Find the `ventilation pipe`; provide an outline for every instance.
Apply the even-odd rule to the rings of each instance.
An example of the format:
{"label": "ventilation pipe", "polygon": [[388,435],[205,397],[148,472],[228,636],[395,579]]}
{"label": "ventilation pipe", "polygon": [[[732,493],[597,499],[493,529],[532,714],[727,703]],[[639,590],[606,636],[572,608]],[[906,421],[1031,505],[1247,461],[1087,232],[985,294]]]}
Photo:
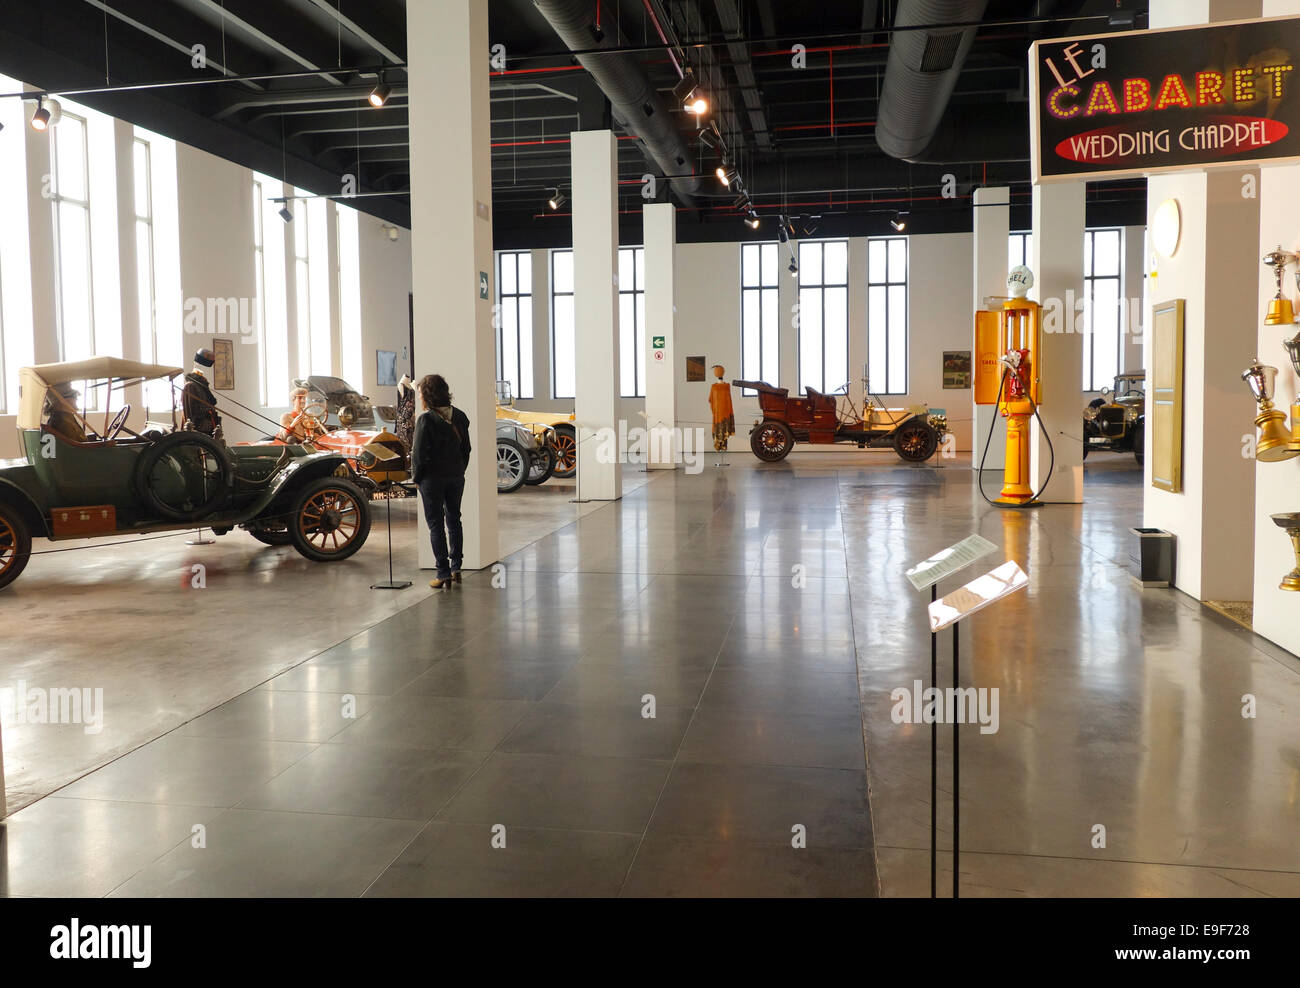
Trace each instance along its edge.
{"label": "ventilation pipe", "polygon": [[[597,53],[577,55],[578,62],[588,71],[611,104],[615,118],[627,130],[642,141],[646,151],[665,175],[691,174],[691,178],[671,180],[671,186],[687,201],[698,191],[699,180],[694,174],[693,157],[675,123],[668,104],[651,83],[639,61],[631,53]],[[596,48],[614,48],[627,46],[627,41],[614,24],[596,25],[593,14],[597,7],[588,0],[532,0],[535,5],[570,51],[589,51]]]}
{"label": "ventilation pipe", "polygon": [[980,21],[985,11],[988,0],[900,0],[894,23],[894,28],[931,26],[892,33],[875,132],[877,143],[884,152],[894,158],[911,161],[922,159],[939,131],[957,81],[976,33],[976,27],[944,28],[938,25]]}

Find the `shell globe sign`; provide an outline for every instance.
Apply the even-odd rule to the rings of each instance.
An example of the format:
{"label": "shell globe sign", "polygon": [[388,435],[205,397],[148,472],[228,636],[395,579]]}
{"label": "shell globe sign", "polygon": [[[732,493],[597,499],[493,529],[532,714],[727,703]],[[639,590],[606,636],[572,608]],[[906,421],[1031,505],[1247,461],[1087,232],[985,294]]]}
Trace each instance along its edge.
{"label": "shell globe sign", "polygon": [[1300,85],[1295,57],[1300,53],[1300,18],[1274,18],[1183,28],[1116,33],[1034,42],[1030,51],[1032,161],[1034,182],[1084,178],[1114,178],[1179,169],[1300,160]]}

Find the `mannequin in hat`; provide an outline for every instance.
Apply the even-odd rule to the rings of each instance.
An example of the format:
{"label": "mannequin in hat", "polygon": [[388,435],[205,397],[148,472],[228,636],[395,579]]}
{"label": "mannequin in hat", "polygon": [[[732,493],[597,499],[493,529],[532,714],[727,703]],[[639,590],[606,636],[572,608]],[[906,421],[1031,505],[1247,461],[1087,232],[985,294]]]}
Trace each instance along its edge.
{"label": "mannequin in hat", "polygon": [[212,350],[204,348],[195,353],[193,369],[185,377],[185,384],[182,391],[182,405],[185,429],[198,432],[222,440],[221,418],[216,409],[216,400],[205,373],[215,365],[215,355]]}
{"label": "mannequin in hat", "polygon": [[318,418],[305,410],[309,391],[303,387],[295,387],[291,392],[291,409],[281,416],[280,420],[282,428],[277,438],[284,442],[297,444],[310,441],[323,435],[328,432]]}
{"label": "mannequin in hat", "polygon": [[716,379],[710,390],[709,399],[712,414],[714,450],[720,452],[726,451],[729,437],[735,434],[735,422],[730,387],[724,380],[725,368],[721,365],[714,365],[713,370]]}
{"label": "mannequin in hat", "polygon": [[415,419],[415,391],[414,384],[410,376],[404,374],[397,384],[398,396],[396,410],[396,434],[409,451],[412,444]]}
{"label": "mannequin in hat", "polygon": [[72,387],[71,383],[63,383],[53,387],[47,391],[44,406],[47,430],[66,441],[77,443],[84,443],[88,440],[85,430],[76,410],[80,393]]}

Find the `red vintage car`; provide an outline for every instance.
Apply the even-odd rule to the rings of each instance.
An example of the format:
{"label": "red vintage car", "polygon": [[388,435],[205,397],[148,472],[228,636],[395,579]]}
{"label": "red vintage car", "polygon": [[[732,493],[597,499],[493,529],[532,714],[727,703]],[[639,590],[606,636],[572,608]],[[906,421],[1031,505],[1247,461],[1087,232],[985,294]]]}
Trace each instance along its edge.
{"label": "red vintage car", "polygon": [[947,428],[946,418],[921,405],[905,409],[886,409],[873,398],[864,415],[859,415],[847,395],[842,396],[846,408],[841,412],[836,397],[807,388],[807,397],[791,397],[788,390],[757,381],[733,380],[732,386],[757,391],[762,415],[750,432],[750,448],[761,461],[774,462],[784,459],[797,441],[815,444],[852,443],[861,448],[892,447],[904,461],[923,462],[933,456]]}

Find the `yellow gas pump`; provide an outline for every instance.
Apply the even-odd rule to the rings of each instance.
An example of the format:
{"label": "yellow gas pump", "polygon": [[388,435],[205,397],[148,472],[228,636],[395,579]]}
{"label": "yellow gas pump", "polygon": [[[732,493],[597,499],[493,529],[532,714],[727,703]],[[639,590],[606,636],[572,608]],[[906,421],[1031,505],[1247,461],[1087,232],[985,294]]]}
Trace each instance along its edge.
{"label": "yellow gas pump", "polygon": [[1026,266],[1018,265],[1009,273],[1008,284],[1011,295],[999,310],[981,310],[976,313],[974,398],[976,405],[998,404],[1000,415],[1008,419],[1004,482],[998,504],[1025,505],[1036,497],[1029,483],[1030,461],[1030,437],[1029,422],[1040,403],[1041,305],[1025,297],[1033,282],[1033,275]]}

